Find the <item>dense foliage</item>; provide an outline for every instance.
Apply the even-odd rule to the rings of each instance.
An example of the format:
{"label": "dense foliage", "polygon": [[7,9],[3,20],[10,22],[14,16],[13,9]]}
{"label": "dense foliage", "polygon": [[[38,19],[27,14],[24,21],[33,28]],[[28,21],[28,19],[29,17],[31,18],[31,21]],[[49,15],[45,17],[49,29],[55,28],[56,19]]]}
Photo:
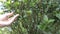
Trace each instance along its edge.
{"label": "dense foliage", "polygon": [[4,11],[6,12],[10,12],[13,11],[16,15],[17,13],[20,14],[18,18],[15,22],[15,24],[14,22],[11,26],[12,29],[11,34],[60,34],[60,5],[59,0],[6,0],[8,1],[4,3],[5,8],[9,10]]}

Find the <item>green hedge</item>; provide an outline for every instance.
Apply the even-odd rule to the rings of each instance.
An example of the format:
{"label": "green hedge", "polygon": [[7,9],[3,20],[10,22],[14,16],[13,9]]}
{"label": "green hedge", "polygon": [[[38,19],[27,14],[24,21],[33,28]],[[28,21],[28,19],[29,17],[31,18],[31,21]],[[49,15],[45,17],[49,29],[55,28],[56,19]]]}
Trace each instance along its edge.
{"label": "green hedge", "polygon": [[11,26],[12,29],[11,34],[60,34],[60,5],[59,0],[19,0],[21,1],[17,0],[12,0],[14,1],[10,0],[6,0],[8,1],[4,3],[6,9],[7,8],[9,13],[10,11],[11,13],[11,9],[13,12],[13,9],[16,15],[17,13],[20,14],[20,15],[16,21],[15,20],[15,24],[14,22]]}

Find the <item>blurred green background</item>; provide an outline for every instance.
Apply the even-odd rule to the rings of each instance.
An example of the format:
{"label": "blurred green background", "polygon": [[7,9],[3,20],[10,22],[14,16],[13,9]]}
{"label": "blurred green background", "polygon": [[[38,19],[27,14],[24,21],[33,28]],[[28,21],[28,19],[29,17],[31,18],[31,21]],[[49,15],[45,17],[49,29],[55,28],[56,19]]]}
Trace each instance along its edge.
{"label": "blurred green background", "polygon": [[60,0],[0,0],[1,3],[3,3],[3,7],[5,8],[2,8],[4,13],[9,12],[14,12],[14,14],[19,14],[19,16],[17,20],[10,26],[8,27],[4,27],[0,29],[0,34],[60,34]]}

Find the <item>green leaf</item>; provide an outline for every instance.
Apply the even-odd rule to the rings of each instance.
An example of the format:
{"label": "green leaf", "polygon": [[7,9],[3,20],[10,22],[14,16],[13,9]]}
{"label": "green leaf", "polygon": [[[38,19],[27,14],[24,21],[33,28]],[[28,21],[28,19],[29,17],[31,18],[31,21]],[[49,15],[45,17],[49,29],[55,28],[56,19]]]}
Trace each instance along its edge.
{"label": "green leaf", "polygon": [[57,16],[56,17],[60,19],[60,13],[55,15]]}
{"label": "green leaf", "polygon": [[32,13],[32,11],[30,10],[25,12],[28,14],[26,15],[31,15]]}
{"label": "green leaf", "polygon": [[56,21],[53,19],[51,19],[47,22],[50,23]]}
{"label": "green leaf", "polygon": [[45,22],[48,22],[48,17],[49,16],[45,15],[44,14],[43,19]]}

